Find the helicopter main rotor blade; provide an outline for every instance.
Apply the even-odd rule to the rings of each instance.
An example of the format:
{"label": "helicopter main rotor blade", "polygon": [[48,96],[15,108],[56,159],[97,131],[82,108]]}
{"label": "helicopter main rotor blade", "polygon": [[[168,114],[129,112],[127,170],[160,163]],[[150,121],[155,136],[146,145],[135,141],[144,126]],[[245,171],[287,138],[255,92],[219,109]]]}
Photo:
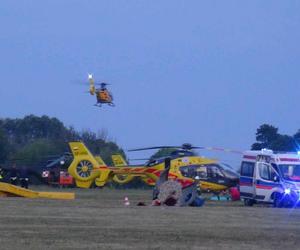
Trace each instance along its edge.
{"label": "helicopter main rotor blade", "polygon": [[213,147],[204,147],[201,149],[212,151],[217,151],[226,152],[238,154],[242,154],[244,152],[237,150],[223,148]]}
{"label": "helicopter main rotor blade", "polygon": [[104,86],[108,85],[112,85],[108,83],[95,83],[95,85],[101,85],[99,86],[103,85],[101,86],[105,85]]}
{"label": "helicopter main rotor blade", "polygon": [[196,149],[212,151],[218,151],[232,153],[238,154],[242,154],[242,151],[230,149],[215,147],[209,147],[197,146],[193,146],[190,144],[186,143],[181,146],[161,146],[149,147],[133,149],[127,150],[130,152],[135,151],[139,151],[157,149],[166,149],[171,148],[176,149],[189,150]]}
{"label": "helicopter main rotor blade", "polygon": [[186,150],[197,149],[204,149],[204,147],[196,146],[192,146],[192,145],[188,143],[185,143],[180,146],[158,146],[150,147],[140,148],[128,150],[129,151],[139,151],[143,150],[160,149],[165,149],[163,148],[167,149],[169,148],[180,149]]}
{"label": "helicopter main rotor blade", "polygon": [[181,148],[181,145],[180,147],[176,146],[156,146],[154,147],[147,147],[143,148],[131,149],[128,150],[129,152],[136,151],[150,150],[154,149],[158,149],[171,148],[178,149],[176,148]]}

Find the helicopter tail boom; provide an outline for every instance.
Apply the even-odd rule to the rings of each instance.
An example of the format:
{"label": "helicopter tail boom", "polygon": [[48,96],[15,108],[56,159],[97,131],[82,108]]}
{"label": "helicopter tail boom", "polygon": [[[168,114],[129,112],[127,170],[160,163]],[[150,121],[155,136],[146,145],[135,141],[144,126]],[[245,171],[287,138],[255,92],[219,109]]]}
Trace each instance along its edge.
{"label": "helicopter tail boom", "polygon": [[92,74],[90,74],[89,73],[88,78],[90,85],[89,93],[92,95],[94,95],[96,90],[95,87],[94,79],[93,78]]}
{"label": "helicopter tail boom", "polygon": [[115,167],[121,167],[126,166],[128,165],[126,161],[122,156],[123,155],[117,154],[113,155],[112,156],[112,160]]}

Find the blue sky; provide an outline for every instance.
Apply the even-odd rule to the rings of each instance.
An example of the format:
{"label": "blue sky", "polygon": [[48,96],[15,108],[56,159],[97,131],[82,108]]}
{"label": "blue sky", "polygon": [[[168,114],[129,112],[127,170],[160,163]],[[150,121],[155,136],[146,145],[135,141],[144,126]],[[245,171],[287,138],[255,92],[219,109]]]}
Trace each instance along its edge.
{"label": "blue sky", "polygon": [[[166,144],[180,144],[187,142],[202,146],[215,146],[247,150],[254,141],[257,127],[264,123],[269,123],[279,127],[281,133],[294,134],[300,127],[300,117],[298,113],[300,86],[300,14],[300,2],[296,0],[263,0],[235,1],[231,0],[187,1],[170,0],[158,1],[109,0],[105,1],[95,0],[84,1],[75,0],[11,1],[1,0],[0,5],[0,107],[0,117],[22,117],[28,114],[55,116],[78,129],[107,130],[110,136],[125,148]],[[86,87],[75,82],[86,80],[88,73],[93,73],[96,80],[109,82],[115,98],[116,107],[95,108],[95,99],[84,92]],[[232,156],[222,155],[225,159]]]}

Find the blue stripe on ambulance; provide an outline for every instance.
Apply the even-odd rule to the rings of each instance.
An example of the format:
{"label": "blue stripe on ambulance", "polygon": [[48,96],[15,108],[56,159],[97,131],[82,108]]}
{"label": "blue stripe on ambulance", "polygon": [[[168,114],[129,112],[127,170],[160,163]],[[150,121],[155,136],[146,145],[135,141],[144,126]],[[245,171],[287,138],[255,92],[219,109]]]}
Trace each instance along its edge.
{"label": "blue stripe on ambulance", "polygon": [[242,176],[244,177],[240,177],[240,185],[243,186],[253,186],[253,177],[248,177]]}

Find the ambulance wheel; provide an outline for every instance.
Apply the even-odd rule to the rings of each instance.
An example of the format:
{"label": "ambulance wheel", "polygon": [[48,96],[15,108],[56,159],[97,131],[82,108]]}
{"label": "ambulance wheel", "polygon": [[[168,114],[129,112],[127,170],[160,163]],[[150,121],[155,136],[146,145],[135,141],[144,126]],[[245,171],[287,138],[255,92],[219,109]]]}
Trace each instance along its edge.
{"label": "ambulance wheel", "polygon": [[277,193],[277,194],[274,195],[274,198],[273,207],[282,208],[284,205],[284,203],[282,199],[282,195]]}
{"label": "ambulance wheel", "polygon": [[247,206],[253,206],[254,202],[252,199],[244,199],[244,205]]}

